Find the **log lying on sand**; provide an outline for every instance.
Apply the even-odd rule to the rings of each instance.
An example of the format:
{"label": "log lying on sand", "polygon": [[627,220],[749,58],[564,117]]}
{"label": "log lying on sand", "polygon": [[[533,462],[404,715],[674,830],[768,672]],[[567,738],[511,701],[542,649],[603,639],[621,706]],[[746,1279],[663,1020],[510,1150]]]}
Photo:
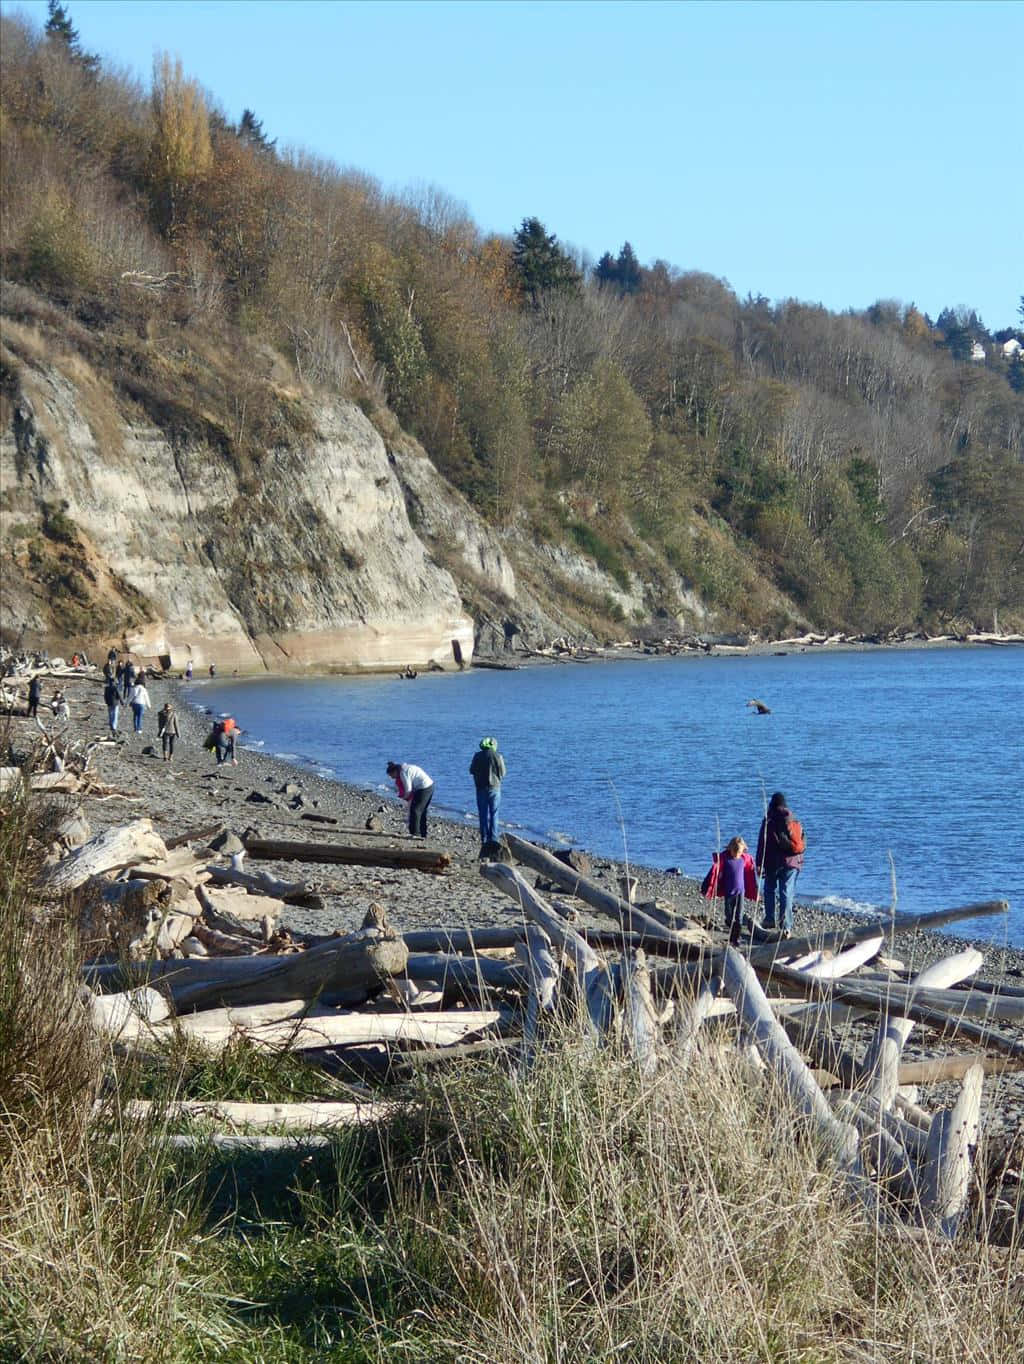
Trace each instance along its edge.
{"label": "log lying on sand", "polygon": [[569,893],[577,896],[596,909],[618,920],[626,931],[641,933],[643,937],[678,945],[710,946],[713,938],[702,928],[688,920],[682,929],[672,929],[637,906],[633,906],[572,869],[549,852],[511,834],[505,834],[505,841],[515,859],[537,871]]}
{"label": "log lying on sand", "polygon": [[124,826],[105,831],[76,849],[44,873],[42,881],[45,888],[52,893],[68,892],[82,885],[93,876],[119,868],[151,860],[164,860],[168,852],[160,836],[154,831],[152,820],[143,818]]}
{"label": "log lying on sand", "polygon": [[322,895],[303,882],[291,882],[282,880],[265,871],[247,872],[231,867],[210,864],[206,868],[211,881],[218,885],[235,885],[255,894],[262,894],[298,907],[324,908]]}
{"label": "log lying on sand", "polygon": [[[262,1129],[280,1127],[301,1131],[317,1128],[359,1125],[386,1120],[399,1110],[400,1105],[388,1101],[353,1102],[331,1101],[276,1103],[253,1103],[218,1100],[214,1101],[186,1100],[164,1103],[147,1100],[130,1100],[121,1107],[121,1115],[126,1121],[146,1122],[158,1119],[164,1122],[200,1121],[235,1127]],[[100,1105],[96,1113],[101,1116],[104,1109]]]}
{"label": "log lying on sand", "polygon": [[780,938],[770,943],[752,948],[747,957],[756,970],[768,969],[781,957],[792,959],[815,950],[827,950],[836,951],[875,936],[937,928],[949,923],[974,918],[1008,914],[1009,904],[1004,900],[993,900],[921,915],[898,915],[861,924],[852,923],[849,927],[827,933],[786,940]]}
{"label": "log lying on sand", "polygon": [[[378,930],[369,929],[332,940],[307,951],[280,957],[267,956],[195,959],[153,964],[129,975],[131,982],[147,981],[167,995],[178,1011],[271,1003],[300,999],[310,1000],[321,995],[343,996],[348,1003],[356,1003],[379,991],[387,977],[400,975],[406,968],[409,953],[402,939],[383,937]],[[122,965],[87,965],[86,978],[92,983],[118,984],[126,978]]]}
{"label": "log lying on sand", "polygon": [[256,859],[301,861],[307,863],[346,865],[381,866],[397,869],[412,869],[432,873],[442,872],[451,864],[451,855],[446,850],[419,846],[391,848],[250,838],[245,844],[247,854]]}

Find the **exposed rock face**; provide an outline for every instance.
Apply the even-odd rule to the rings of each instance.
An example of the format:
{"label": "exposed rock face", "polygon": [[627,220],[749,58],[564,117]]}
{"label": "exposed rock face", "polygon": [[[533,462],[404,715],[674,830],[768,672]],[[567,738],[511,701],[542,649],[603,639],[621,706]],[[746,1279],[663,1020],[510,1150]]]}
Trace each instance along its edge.
{"label": "exposed rock face", "polygon": [[[56,603],[63,587],[82,594],[82,612],[102,639],[121,639],[142,656],[167,658],[178,669],[190,658],[198,670],[215,661],[219,670],[342,669],[447,666],[472,658],[473,628],[450,572],[435,563],[410,524],[403,489],[378,433],[355,405],[338,400],[306,403],[308,434],[288,447],[265,452],[255,478],[246,485],[226,454],[205,444],[177,443],[160,429],[139,425],[77,356],[71,364],[20,365],[0,440],[0,481],[4,490],[5,528],[3,626],[65,645]],[[449,531],[504,589],[515,587],[511,570],[481,522],[460,500]],[[40,554],[59,540],[62,559],[47,579],[38,572]],[[56,510],[45,537],[36,532],[42,505]],[[88,596],[103,604],[99,628]],[[83,627],[75,642],[89,643]]]}

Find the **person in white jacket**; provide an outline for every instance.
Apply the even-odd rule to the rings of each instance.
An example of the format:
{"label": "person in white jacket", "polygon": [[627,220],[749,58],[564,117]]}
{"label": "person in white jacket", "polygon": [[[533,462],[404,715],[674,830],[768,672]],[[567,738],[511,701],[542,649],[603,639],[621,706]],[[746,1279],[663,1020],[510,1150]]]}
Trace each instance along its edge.
{"label": "person in white jacket", "polygon": [[134,732],[137,734],[142,733],[144,712],[151,707],[151,701],[145,684],[137,682],[129,689],[128,700],[132,711]]}
{"label": "person in white jacket", "polygon": [[409,803],[409,831],[412,836],[427,837],[427,810],[434,794],[434,781],[423,769],[415,764],[388,762],[386,772],[395,782],[398,795]]}

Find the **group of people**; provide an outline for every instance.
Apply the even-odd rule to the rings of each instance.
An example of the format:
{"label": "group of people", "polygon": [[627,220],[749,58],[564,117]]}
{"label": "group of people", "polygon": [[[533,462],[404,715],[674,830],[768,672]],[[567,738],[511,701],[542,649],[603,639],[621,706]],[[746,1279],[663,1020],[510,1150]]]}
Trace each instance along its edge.
{"label": "group of people", "polygon": [[732,942],[739,941],[743,900],[759,900],[759,875],[764,905],[763,927],[772,930],[778,928],[786,938],[792,935],[795,884],[803,863],[806,841],[802,825],[790,809],[785,794],[777,790],[771,797],[760,828],[755,859],[749,854],[745,840],[740,836],[734,837],[721,852],[714,854],[712,864],[702,884],[702,891],[708,899],[723,898],[725,924]]}
{"label": "group of people", "polygon": [[[43,698],[43,687],[41,677],[37,674],[30,679],[28,693],[27,714],[29,718],[38,718],[38,710]],[[54,691],[49,704],[54,719],[59,722],[67,722],[70,718],[70,710],[65,693],[58,687]]]}
{"label": "group of people", "polygon": [[[506,775],[506,763],[493,736],[484,736],[469,765],[476,791],[482,857],[494,854],[498,848],[498,813],[500,805],[502,783]],[[427,833],[427,811],[434,795],[434,779],[421,767],[415,764],[392,761],[387,764],[386,773],[395,783],[397,794],[409,804],[408,826],[410,834],[417,837],[425,837]]]}

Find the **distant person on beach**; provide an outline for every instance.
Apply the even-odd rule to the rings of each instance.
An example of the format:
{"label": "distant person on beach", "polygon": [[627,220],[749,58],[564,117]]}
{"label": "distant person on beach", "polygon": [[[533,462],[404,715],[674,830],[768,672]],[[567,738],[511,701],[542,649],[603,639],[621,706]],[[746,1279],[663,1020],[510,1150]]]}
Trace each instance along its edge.
{"label": "distant person on beach", "polygon": [[37,718],[39,701],[42,699],[42,694],[43,690],[41,680],[37,674],[30,680],[28,692],[28,702],[27,713],[30,718]]}
{"label": "distant person on beach", "polygon": [[144,715],[146,710],[150,708],[152,703],[145,684],[137,681],[133,681],[127,698],[132,710],[134,732],[138,734],[142,733]]}
{"label": "distant person on beach", "polygon": [[725,926],[729,933],[730,942],[738,942],[742,918],[742,905],[744,898],[757,902],[758,886],[754,861],[747,850],[747,844],[741,836],[735,836],[722,851],[713,855],[712,864],[701,885],[702,894],[709,899],[724,898]]}
{"label": "distant person on beach", "polygon": [[496,739],[489,736],[482,739],[468,767],[475,783],[482,854],[497,842],[497,820],[501,797],[501,786],[506,773],[506,764],[499,751]]}
{"label": "distant person on beach", "polygon": [[241,733],[233,717],[229,715],[223,715],[215,721],[210,734],[205,742],[205,747],[213,751],[218,765],[231,761],[231,765],[237,765],[237,761],[235,744],[237,735]]}
{"label": "distant person on beach", "polygon": [[193,664],[191,659],[188,659],[184,672],[184,680],[187,682],[191,682],[193,675]]}
{"label": "distant person on beach", "polygon": [[394,780],[398,796],[409,803],[408,828],[412,836],[427,837],[427,810],[434,795],[434,782],[424,769],[414,764],[389,762],[386,769],[387,775]]}
{"label": "distant person on beach", "polygon": [[208,671],[210,679],[216,677],[216,665],[211,662]]}
{"label": "distant person on beach", "polygon": [[107,680],[104,690],[104,699],[108,712],[108,724],[111,738],[115,738],[118,730],[118,724],[122,693],[116,681],[112,677]]}
{"label": "distant person on beach", "polygon": [[61,689],[56,689],[51,700],[51,709],[56,720],[66,722],[70,720],[70,712],[68,703],[64,693]]}
{"label": "distant person on beach", "polygon": [[178,717],[171,702],[167,701],[158,713],[158,735],[161,739],[163,761],[170,761],[173,756],[175,741],[180,735]]}
{"label": "distant person on beach", "polygon": [[756,858],[757,869],[762,874],[765,912],[764,927],[769,929],[780,928],[785,936],[791,936],[793,925],[793,908],[795,884],[803,862],[805,840],[802,826],[788,807],[785,795],[777,790],[771,797],[759,834]]}
{"label": "distant person on beach", "polygon": [[130,694],[136,682],[137,676],[137,670],[135,664],[129,659],[125,665],[122,677],[122,683],[124,698],[129,703],[131,698]]}

